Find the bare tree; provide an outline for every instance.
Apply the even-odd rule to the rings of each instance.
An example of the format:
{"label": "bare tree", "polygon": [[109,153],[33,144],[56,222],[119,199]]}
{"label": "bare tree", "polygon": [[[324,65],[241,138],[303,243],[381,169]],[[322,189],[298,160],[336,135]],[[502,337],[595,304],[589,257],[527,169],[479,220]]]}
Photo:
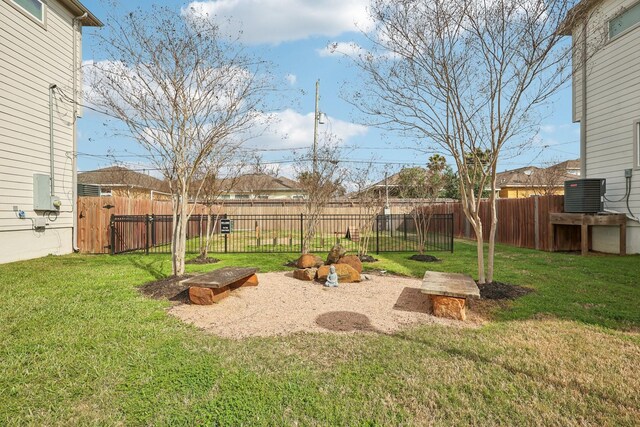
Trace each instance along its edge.
{"label": "bare tree", "polygon": [[202,182],[208,176],[199,176],[204,164],[219,147],[239,147],[258,127],[265,94],[273,89],[265,62],[246,54],[237,40],[223,37],[212,20],[192,13],[181,14],[164,7],[138,8],[135,12],[111,20],[109,33],[99,35],[101,52],[108,60],[93,63],[90,73],[92,78],[90,92],[92,103],[123,123],[126,134],[134,138],[149,154],[150,160],[170,184],[173,204],[172,271],[176,276],[184,273],[187,223],[192,211],[188,203],[190,195],[199,193],[199,188],[192,188],[196,177]]}
{"label": "bare tree", "polygon": [[427,169],[419,167],[407,168],[400,171],[398,175],[398,189],[400,197],[410,201],[410,205],[411,209],[410,214],[416,234],[416,241],[419,254],[424,254],[426,248],[427,236],[429,232],[433,213],[433,204],[440,195],[445,186],[445,179],[444,172],[446,168],[446,160],[442,155],[435,154],[430,157]]}
{"label": "bare tree", "polygon": [[[377,28],[369,37],[371,48],[353,59],[363,74],[362,90],[356,90],[349,99],[370,117],[375,124],[415,137],[440,149],[454,160],[457,169],[463,210],[477,236],[478,278],[480,283],[493,282],[496,223],[496,170],[499,158],[520,152],[531,140],[539,128],[541,118],[536,112],[570,77],[570,43],[561,43],[562,36],[558,30],[573,2],[557,0],[495,0],[479,1],[457,0],[372,0],[371,12]],[[483,229],[479,211],[481,201],[476,189],[490,188],[491,219],[486,274]]]}
{"label": "bare tree", "polygon": [[246,168],[247,163],[235,146],[220,143],[203,164],[194,183],[197,191],[193,201],[207,207],[206,215],[200,215],[200,231],[204,230],[204,238],[200,240],[199,258],[206,260],[214,240],[224,208],[224,200],[221,195],[231,192],[239,177]]}
{"label": "bare tree", "polygon": [[545,167],[535,169],[528,178],[528,188],[534,195],[543,196],[559,195],[564,188],[564,181],[578,178],[569,174],[565,168],[561,167],[561,164],[558,160],[552,161],[546,162]]}
{"label": "bare tree", "polygon": [[345,193],[343,183],[347,175],[347,170],[340,166],[340,151],[337,142],[327,141],[317,151],[317,162],[312,162],[313,155],[311,151],[299,156],[295,165],[296,177],[305,195],[304,213],[305,217],[302,253],[308,253],[311,248],[311,244],[316,234],[321,215],[330,200]]}
{"label": "bare tree", "polygon": [[372,177],[377,172],[373,165],[373,160],[359,167],[355,167],[350,170],[348,178],[355,187],[355,190],[353,198],[357,200],[359,210],[358,223],[353,225],[357,228],[349,231],[352,240],[357,240],[359,256],[367,255],[370,240],[373,235],[374,225],[385,204],[385,197],[378,187],[373,186]]}

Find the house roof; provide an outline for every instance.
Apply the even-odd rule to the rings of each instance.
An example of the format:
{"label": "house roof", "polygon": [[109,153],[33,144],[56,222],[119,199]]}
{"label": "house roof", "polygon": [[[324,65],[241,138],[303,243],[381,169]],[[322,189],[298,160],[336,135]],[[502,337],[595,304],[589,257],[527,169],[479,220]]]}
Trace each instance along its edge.
{"label": "house roof", "polygon": [[530,166],[506,171],[497,174],[496,179],[496,183],[498,187],[517,186],[527,186],[531,185],[533,175],[542,171],[542,169],[534,166]]}
{"label": "house roof", "polygon": [[[568,160],[557,164],[552,165],[547,168],[540,168],[533,166],[529,166],[502,172],[497,174],[496,183],[498,187],[520,187],[525,186],[529,187],[560,186],[564,180],[576,179],[576,176],[567,172],[569,170],[580,169],[579,160]],[[544,174],[552,174],[546,176]]]}
{"label": "house roof", "polygon": [[145,174],[141,173],[119,166],[113,166],[105,168],[91,171],[78,173],[78,183],[85,184],[90,184],[106,186],[126,186],[164,192],[169,192],[169,186],[167,182]]}
{"label": "house roof", "polygon": [[388,186],[389,187],[397,187],[400,183],[401,174],[406,170],[417,169],[424,169],[419,167],[415,167],[411,168],[404,168],[398,172],[387,177],[387,178],[380,181],[370,186],[369,188],[382,187]]}
{"label": "house roof", "polygon": [[562,35],[571,36],[573,27],[576,22],[581,22],[588,13],[592,7],[599,3],[602,0],[581,0],[577,5],[570,9],[565,18],[559,27],[558,32]]}
{"label": "house roof", "polygon": [[66,7],[73,12],[75,16],[80,16],[87,12],[87,17],[79,21],[82,26],[87,26],[102,27],[103,23],[84,6],[80,1],[76,0],[59,0],[62,5]]}
{"label": "house roof", "polygon": [[567,170],[579,170],[580,168],[580,162],[579,158],[574,160],[567,160],[557,164],[550,166],[550,168],[557,168]]}
{"label": "house roof", "polygon": [[276,177],[266,174],[255,173],[238,176],[233,182],[232,188],[228,191],[233,192],[243,192],[266,191],[303,191],[299,183],[286,177]]}

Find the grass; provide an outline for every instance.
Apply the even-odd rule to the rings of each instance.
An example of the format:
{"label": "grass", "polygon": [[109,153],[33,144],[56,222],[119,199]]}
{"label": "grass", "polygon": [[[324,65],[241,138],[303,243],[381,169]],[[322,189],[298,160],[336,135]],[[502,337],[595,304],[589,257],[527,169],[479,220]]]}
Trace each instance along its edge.
{"label": "grass", "polygon": [[[286,337],[227,340],[205,334],[165,314],[169,304],[141,297],[135,287],[170,273],[170,261],[167,255],[78,256],[50,257],[0,266],[0,425],[437,425],[635,425],[640,416],[640,378],[636,373],[640,358],[640,288],[637,283],[640,257],[590,256],[539,252],[500,246],[496,258],[497,280],[533,287],[537,291],[493,312],[494,321],[479,328],[422,326],[394,335],[372,334],[298,334]],[[420,277],[426,268],[475,274],[475,247],[470,243],[457,241],[455,254],[436,253],[444,262],[428,264],[407,260],[409,254],[381,254],[371,268]],[[214,254],[223,261],[213,266],[188,265],[190,273],[231,265],[258,265],[262,271],[278,271],[294,254]]]}

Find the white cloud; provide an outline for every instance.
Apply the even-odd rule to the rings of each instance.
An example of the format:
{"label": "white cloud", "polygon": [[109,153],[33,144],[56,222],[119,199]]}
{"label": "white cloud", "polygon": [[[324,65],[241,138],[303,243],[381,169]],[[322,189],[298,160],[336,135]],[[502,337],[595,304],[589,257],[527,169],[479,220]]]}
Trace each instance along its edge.
{"label": "white cloud", "polygon": [[367,11],[369,0],[317,0],[313,1],[303,0],[212,0],[192,2],[182,10],[184,14],[192,13],[213,18],[223,31],[232,35],[240,34],[241,41],[252,44],[277,44],[283,42],[304,39],[313,36],[335,37],[346,32],[372,29],[372,22]]}
{"label": "white cloud", "polygon": [[293,86],[296,84],[297,80],[297,76],[294,74],[287,74],[286,76],[285,74],[285,79],[289,84],[289,85]]}
{"label": "white cloud", "polygon": [[338,42],[334,43],[330,43],[325,47],[321,49],[316,50],[320,57],[328,57],[334,55],[344,55],[352,57],[357,56],[365,52],[365,51],[361,46],[356,43],[352,42]]}
{"label": "white cloud", "polygon": [[[299,149],[310,147],[313,143],[314,113],[301,114],[290,109],[281,111],[268,113],[268,117],[269,121],[272,125],[269,130],[249,143],[249,146],[263,148],[278,148]],[[368,132],[368,128],[365,126],[340,120],[329,116],[325,120],[325,124],[320,126],[319,133],[329,133],[334,135],[343,143],[347,143],[351,138],[364,135]]]}

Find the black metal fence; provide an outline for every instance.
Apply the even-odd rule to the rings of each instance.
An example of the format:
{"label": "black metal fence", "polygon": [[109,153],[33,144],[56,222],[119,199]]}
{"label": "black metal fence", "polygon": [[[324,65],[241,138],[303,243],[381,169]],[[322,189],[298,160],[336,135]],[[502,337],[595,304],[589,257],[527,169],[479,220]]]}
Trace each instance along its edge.
{"label": "black metal fence", "polygon": [[[315,229],[314,237],[309,243],[309,252],[326,252],[337,242],[348,251],[357,252],[366,247],[367,252],[417,252],[421,243],[426,251],[453,251],[453,214],[433,214],[426,218],[414,218],[411,214],[401,215],[380,215],[373,217],[362,215],[321,215]],[[252,253],[301,252],[305,233],[312,224],[307,216],[301,215],[221,215],[217,216],[191,215],[187,225],[187,253],[199,253],[206,242],[207,230],[210,230],[209,253]],[[143,250],[147,253],[170,253],[173,230],[172,215],[112,215],[110,225],[110,252],[114,254]],[[229,220],[229,234],[224,234],[221,225],[222,220]]]}

